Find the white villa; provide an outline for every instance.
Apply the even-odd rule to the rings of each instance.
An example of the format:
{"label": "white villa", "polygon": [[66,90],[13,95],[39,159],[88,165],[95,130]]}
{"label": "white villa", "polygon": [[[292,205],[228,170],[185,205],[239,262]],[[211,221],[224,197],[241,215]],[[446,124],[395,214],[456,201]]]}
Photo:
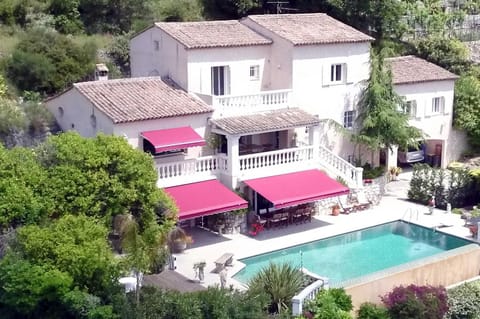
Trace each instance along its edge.
{"label": "white villa", "polygon": [[[247,202],[232,192],[239,188],[249,197],[252,210],[274,209],[302,204],[348,193],[349,189],[334,180],[339,176],[353,189],[363,188],[362,169],[353,166],[353,146],[327,123],[333,121],[351,130],[356,117],[356,106],[369,75],[370,44],[374,39],[324,14],[310,14],[254,15],[238,21],[174,22],[157,23],[132,38],[130,51],[132,78],[77,83],[69,90],[47,101],[48,107],[64,130],[75,130],[88,138],[100,132],[124,136],[132,146],[151,153],[154,157],[158,173],[158,186],[164,188],[175,198],[180,209],[180,220],[247,207]],[[410,56],[390,59],[396,91],[407,99],[413,124],[423,129],[427,136],[427,153],[438,156],[443,168],[458,155],[454,143],[450,143],[452,124],[454,82],[457,76],[420,58]],[[388,155],[387,166],[397,166],[396,151]],[[378,164],[379,157],[376,153],[374,164]],[[371,159],[368,152],[363,159]]]}

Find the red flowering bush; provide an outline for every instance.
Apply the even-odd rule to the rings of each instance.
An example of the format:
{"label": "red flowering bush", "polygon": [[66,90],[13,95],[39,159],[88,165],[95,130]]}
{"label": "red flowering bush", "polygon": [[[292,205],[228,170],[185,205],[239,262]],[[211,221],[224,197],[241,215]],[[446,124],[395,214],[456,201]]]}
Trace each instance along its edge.
{"label": "red flowering bush", "polygon": [[392,319],[401,319],[405,318],[414,319],[436,319],[443,318],[448,309],[447,298],[447,293],[445,287],[421,286],[413,285],[395,287],[392,291],[381,298],[389,313]]}

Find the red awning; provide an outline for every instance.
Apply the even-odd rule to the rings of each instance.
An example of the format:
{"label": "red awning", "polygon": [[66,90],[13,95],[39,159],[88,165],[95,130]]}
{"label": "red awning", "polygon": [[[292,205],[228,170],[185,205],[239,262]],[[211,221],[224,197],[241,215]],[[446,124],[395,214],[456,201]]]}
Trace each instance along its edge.
{"label": "red awning", "polygon": [[217,179],[189,184],[165,188],[165,190],[175,201],[179,210],[179,220],[183,220],[208,215],[246,208],[248,207],[248,203],[243,199],[222,184]]}
{"label": "red awning", "polygon": [[141,134],[143,138],[149,141],[154,147],[156,152],[162,152],[186,148],[196,146],[202,146],[206,145],[205,140],[189,126],[183,127],[169,129],[158,130],[142,132]]}
{"label": "red awning", "polygon": [[243,181],[249,186],[273,204],[275,208],[279,208],[297,205],[325,198],[347,194],[349,193],[349,188],[341,184],[335,180],[329,177],[324,173],[318,170],[308,170],[299,172],[249,180]]}

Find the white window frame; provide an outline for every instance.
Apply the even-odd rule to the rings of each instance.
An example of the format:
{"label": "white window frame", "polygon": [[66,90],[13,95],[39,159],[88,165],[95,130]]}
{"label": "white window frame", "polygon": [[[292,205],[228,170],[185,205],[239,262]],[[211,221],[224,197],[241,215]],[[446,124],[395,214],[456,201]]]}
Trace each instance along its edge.
{"label": "white window frame", "polygon": [[260,76],[260,65],[251,65],[249,68],[249,76],[250,80],[254,81],[255,80],[259,80]]}
{"label": "white window frame", "polygon": [[443,96],[440,96],[432,98],[431,110],[431,114],[434,115],[443,114],[445,110],[445,99]]}
{"label": "white window frame", "polygon": [[228,65],[220,65],[216,66],[211,66],[211,94],[217,96],[222,96],[230,94],[230,69]]}
{"label": "white window frame", "polygon": [[330,73],[329,71],[330,78],[329,76],[330,83],[335,84],[340,83],[344,83],[346,78],[345,69],[346,71],[346,64],[344,63],[336,63],[330,65]]}
{"label": "white window frame", "polygon": [[407,100],[405,103],[403,110],[403,113],[407,114],[410,118],[416,118],[417,116],[417,101],[415,100]]}
{"label": "white window frame", "polygon": [[344,128],[349,129],[353,129],[354,124],[356,116],[356,111],[352,110],[346,110],[348,111],[344,111],[343,118],[343,124]]}

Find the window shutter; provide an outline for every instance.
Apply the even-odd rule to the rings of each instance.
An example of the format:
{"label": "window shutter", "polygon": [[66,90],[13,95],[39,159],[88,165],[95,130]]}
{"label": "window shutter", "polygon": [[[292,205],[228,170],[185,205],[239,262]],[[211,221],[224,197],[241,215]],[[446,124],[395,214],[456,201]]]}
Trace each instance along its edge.
{"label": "window shutter", "polygon": [[352,64],[349,64],[345,63],[344,66],[344,74],[346,79],[346,83],[351,84],[356,82],[356,75],[355,70],[356,72],[356,66]]}
{"label": "window shutter", "polygon": [[230,95],[231,93],[231,83],[230,68],[229,66],[225,66],[224,68],[225,84],[225,95]]}
{"label": "window shutter", "polygon": [[419,116],[420,118],[418,109],[417,105],[417,101],[416,100],[412,100],[411,103],[412,107],[411,116],[414,118],[418,118]]}
{"label": "window shutter", "polygon": [[322,67],[322,86],[328,86],[330,83],[330,75],[331,65],[327,64],[324,64]]}
{"label": "window shutter", "polygon": [[449,114],[449,112],[450,110],[446,108],[445,103],[445,97],[442,97],[441,100],[442,106],[442,110],[443,114]]}

